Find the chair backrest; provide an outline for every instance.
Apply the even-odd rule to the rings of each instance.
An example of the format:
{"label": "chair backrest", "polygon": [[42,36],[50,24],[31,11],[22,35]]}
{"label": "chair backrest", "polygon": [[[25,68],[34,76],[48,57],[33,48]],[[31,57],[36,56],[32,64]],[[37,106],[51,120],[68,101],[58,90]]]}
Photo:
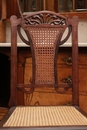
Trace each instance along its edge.
{"label": "chair backrest", "polygon": [[[78,73],[78,18],[79,17],[75,16],[71,19],[67,17],[65,17],[57,13],[49,11],[38,11],[40,12],[35,12],[26,16],[23,16],[19,19],[18,20],[16,16],[11,16],[11,20],[10,18],[11,24],[11,91],[10,106],[15,105],[16,103],[15,97],[16,95],[16,89],[18,88],[26,93],[30,93],[33,92],[35,87],[43,86],[54,87],[58,93],[65,93],[68,89],[72,87],[72,97],[74,106],[79,104],[79,92]],[[31,47],[32,57],[32,79],[31,84],[17,84],[17,32],[18,32],[21,39],[22,39],[24,43],[29,45]],[[70,33],[72,37],[72,84],[59,84],[58,82],[57,63],[57,59],[59,46],[63,45],[68,39],[70,37]],[[21,32],[21,27],[25,32],[28,40],[26,40],[23,36]],[[66,29],[68,29],[68,32],[66,37],[62,40],[62,37]],[[24,88],[26,88],[28,87],[32,88],[28,91]],[[64,88],[63,89],[63,91],[60,90],[60,87]]]}

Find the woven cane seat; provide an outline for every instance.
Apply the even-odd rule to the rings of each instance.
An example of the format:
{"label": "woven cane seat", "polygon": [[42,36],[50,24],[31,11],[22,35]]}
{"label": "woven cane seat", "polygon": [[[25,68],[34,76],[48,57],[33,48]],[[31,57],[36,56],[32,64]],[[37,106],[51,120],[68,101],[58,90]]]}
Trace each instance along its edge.
{"label": "woven cane seat", "polygon": [[27,126],[31,127],[36,126],[73,126],[71,125],[76,126],[78,126],[87,125],[87,118],[80,113],[75,107],[69,106],[38,106],[32,107],[33,106],[29,107],[16,107],[16,108],[11,115],[7,121],[4,125],[4,127],[22,127],[26,126],[27,128]]}

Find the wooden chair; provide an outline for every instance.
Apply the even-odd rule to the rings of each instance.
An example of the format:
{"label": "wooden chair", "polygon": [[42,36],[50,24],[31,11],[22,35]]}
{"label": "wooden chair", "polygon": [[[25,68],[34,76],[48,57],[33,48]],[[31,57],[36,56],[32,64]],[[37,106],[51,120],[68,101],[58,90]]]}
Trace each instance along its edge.
{"label": "wooden chair", "polygon": [[[55,130],[87,130],[87,114],[80,109],[79,106],[79,94],[78,63],[78,17],[75,16],[71,19],[54,12],[48,11],[38,11],[40,12],[35,12],[26,16],[23,16],[20,18],[18,20],[16,16],[11,16],[11,20],[10,18],[11,24],[11,93],[10,100],[9,104],[11,108],[7,114],[5,116],[0,123],[0,129],[7,129],[11,130],[15,129],[36,130],[36,129],[43,130],[48,130],[46,129]],[[72,88],[72,106],[55,106],[16,106],[16,92],[21,90],[25,93],[33,93],[35,88],[36,87],[49,87],[47,88],[53,87],[56,91],[56,93],[64,93],[70,88]],[[19,35],[23,41],[25,43],[29,45],[31,49],[32,55],[32,79],[31,84],[18,84],[17,81],[17,33],[18,31]],[[59,50],[61,45],[62,45],[66,42],[70,35],[71,35],[72,39],[72,83],[68,84],[68,83],[61,84],[58,82],[57,63],[58,50]],[[28,40],[25,39],[21,33],[21,28],[24,30],[27,36]],[[67,36],[63,39],[65,40],[61,40],[64,32],[67,28],[68,30]],[[31,88],[27,90],[26,88]]]}

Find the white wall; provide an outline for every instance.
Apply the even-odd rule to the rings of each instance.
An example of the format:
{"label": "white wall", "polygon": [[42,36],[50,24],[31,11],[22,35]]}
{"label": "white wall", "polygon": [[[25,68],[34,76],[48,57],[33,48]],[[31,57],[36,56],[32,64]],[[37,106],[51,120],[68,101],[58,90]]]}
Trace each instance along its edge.
{"label": "white wall", "polygon": [[[78,30],[78,39],[79,45],[83,46],[87,46],[86,43],[87,45],[87,19],[84,19],[79,21]],[[10,24],[8,21],[6,29],[6,42],[9,43],[11,42],[11,33]],[[70,37],[66,44],[70,44],[71,43],[71,39]],[[18,43],[22,43],[22,42],[18,36]],[[25,36],[26,37],[25,33],[23,33]],[[64,37],[66,34],[65,32]],[[67,32],[67,31],[66,30],[66,32]]]}

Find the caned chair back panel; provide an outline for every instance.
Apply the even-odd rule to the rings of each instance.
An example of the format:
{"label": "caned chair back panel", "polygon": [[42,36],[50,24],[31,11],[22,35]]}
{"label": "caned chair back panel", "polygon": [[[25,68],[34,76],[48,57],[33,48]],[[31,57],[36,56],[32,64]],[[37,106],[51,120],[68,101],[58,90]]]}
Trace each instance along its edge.
{"label": "caned chair back panel", "polygon": [[35,26],[28,27],[29,37],[30,42],[31,40],[30,45],[34,47],[32,47],[32,51],[34,54],[34,62],[33,67],[34,65],[34,71],[33,69],[34,73],[33,80],[35,84],[55,84],[57,82],[55,78],[55,74],[57,75],[55,70],[55,66],[57,62],[57,57],[55,61],[56,52],[58,49],[60,41],[60,39],[62,35],[65,28],[63,26],[59,27],[61,26],[51,26],[53,25],[47,26],[46,25],[40,26],[39,24],[39,28],[37,24],[37,26],[33,27]]}

